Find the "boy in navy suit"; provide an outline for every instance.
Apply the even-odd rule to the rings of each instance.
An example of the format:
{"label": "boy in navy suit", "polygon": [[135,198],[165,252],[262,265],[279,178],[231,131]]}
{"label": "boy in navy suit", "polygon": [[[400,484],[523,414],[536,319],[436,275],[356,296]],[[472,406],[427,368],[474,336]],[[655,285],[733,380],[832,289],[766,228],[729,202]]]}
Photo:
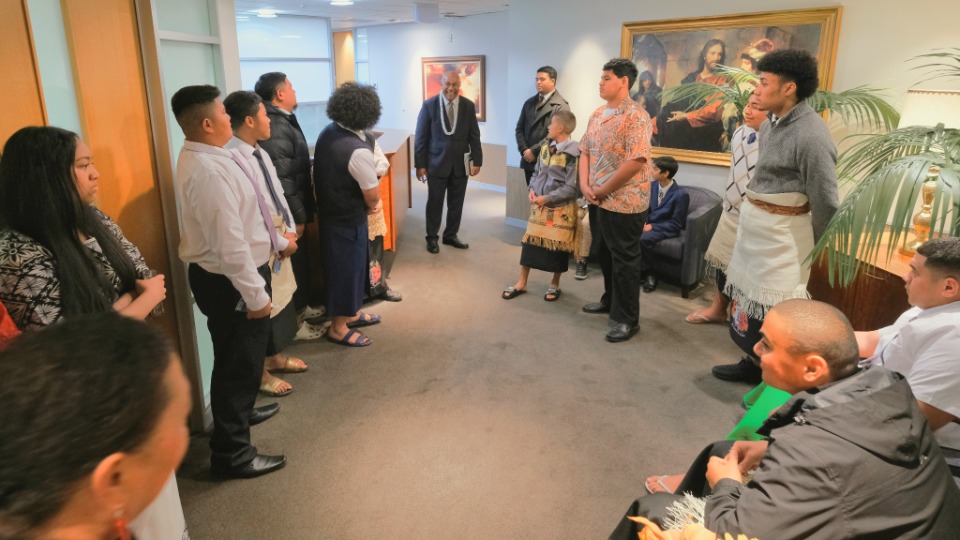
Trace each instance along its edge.
{"label": "boy in navy suit", "polygon": [[689,196],[673,179],[678,169],[678,163],[673,157],[665,156],[657,158],[653,161],[653,176],[656,182],[651,182],[650,204],[647,222],[644,226],[640,241],[642,253],[641,268],[645,275],[643,290],[648,293],[654,291],[658,285],[658,280],[655,274],[650,271],[650,251],[660,240],[679,236],[685,225],[689,206]]}

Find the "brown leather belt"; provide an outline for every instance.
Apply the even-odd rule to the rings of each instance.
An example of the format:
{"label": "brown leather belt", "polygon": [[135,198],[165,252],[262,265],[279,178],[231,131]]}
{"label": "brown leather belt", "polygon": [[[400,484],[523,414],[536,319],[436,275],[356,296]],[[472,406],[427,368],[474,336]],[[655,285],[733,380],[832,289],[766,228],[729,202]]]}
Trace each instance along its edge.
{"label": "brown leather belt", "polygon": [[770,214],[788,216],[799,216],[810,212],[810,205],[808,201],[801,206],[782,206],[758,200],[748,196],[748,199],[752,205]]}

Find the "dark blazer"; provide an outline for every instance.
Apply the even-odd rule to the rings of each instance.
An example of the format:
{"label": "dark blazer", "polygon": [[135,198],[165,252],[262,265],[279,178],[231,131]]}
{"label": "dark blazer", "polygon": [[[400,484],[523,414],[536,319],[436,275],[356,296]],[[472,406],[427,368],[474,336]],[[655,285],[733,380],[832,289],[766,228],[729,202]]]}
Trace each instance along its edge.
{"label": "dark blazer", "polygon": [[271,136],[268,140],[260,141],[260,145],[269,155],[274,165],[292,216],[297,225],[312,221],[315,209],[314,191],[311,183],[309,150],[305,137],[295,116],[285,114],[272,104],[264,102],[265,109],[271,122]]}
{"label": "dark blazer", "polygon": [[662,204],[657,204],[660,188],[659,182],[651,181],[650,200],[647,222],[652,225],[652,230],[642,234],[641,241],[650,245],[664,239],[679,236],[686,222],[690,201],[689,194],[675,181],[665,195]]}
{"label": "dark blazer", "polygon": [[469,151],[474,165],[478,167],[482,166],[482,152],[479,127],[476,117],[476,111],[474,103],[463,96],[459,96],[459,103],[456,128],[450,137],[444,133],[440,118],[440,94],[424,101],[417,122],[414,155],[415,168],[426,168],[429,176],[445,178],[450,177],[467,177],[469,172],[464,169],[464,154]]}
{"label": "dark blazer", "polygon": [[[541,146],[546,140],[548,126],[554,113],[560,110],[571,110],[567,101],[560,95],[558,91],[554,91],[549,100],[540,109],[536,106],[539,94],[535,95],[524,102],[516,127],[515,133],[518,150],[521,155],[525,149],[530,148],[535,157],[539,156]],[[521,157],[520,165],[523,169],[534,170],[536,166],[536,160],[532,163],[528,162]]]}

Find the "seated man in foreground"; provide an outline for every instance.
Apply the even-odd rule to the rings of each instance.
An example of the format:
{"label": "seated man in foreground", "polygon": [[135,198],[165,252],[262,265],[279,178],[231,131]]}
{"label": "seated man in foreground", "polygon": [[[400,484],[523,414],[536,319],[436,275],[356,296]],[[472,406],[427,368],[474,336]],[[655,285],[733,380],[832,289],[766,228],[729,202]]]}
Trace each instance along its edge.
{"label": "seated man in foreground", "polygon": [[906,312],[892,325],[873,332],[856,332],[861,357],[867,358],[863,364],[877,364],[898,372],[906,377],[918,402],[920,410],[933,430],[955,477],[960,477],[960,377],[960,299],[960,237],[934,238],[920,247],[910,264],[910,271],[903,276],[911,309]]}
{"label": "seated man in foreground", "polygon": [[[905,379],[879,365],[860,370],[857,340],[847,318],[830,305],[810,300],[787,300],[775,306],[763,321],[761,341],[755,347],[765,383],[793,394],[791,399],[771,416],[759,432],[771,440],[717,443],[700,454],[678,491],[707,492],[703,526],[722,537],[726,533],[762,539],[919,538],[952,538],[960,528],[960,491],[952,480],[940,450]],[[656,507],[677,497],[672,495],[660,494],[636,501],[626,515],[663,513]],[[639,526],[625,517],[610,538],[636,538]],[[751,479],[745,482],[742,476],[758,466]],[[704,476],[711,489],[703,487]]]}

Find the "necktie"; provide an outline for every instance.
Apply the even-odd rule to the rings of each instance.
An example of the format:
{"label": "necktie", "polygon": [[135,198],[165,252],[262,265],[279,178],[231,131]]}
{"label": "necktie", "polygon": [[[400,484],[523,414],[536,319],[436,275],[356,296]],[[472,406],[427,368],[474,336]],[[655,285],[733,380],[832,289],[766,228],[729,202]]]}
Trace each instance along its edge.
{"label": "necktie", "polygon": [[447,124],[450,129],[453,129],[453,125],[455,112],[453,106],[453,101],[448,101],[446,105],[446,109],[445,109],[447,120]]}
{"label": "necktie", "polygon": [[544,104],[545,98],[543,95],[538,95],[537,108],[539,108]]}
{"label": "necktie", "polygon": [[261,154],[260,149],[254,149],[253,154],[257,159],[262,173],[264,177],[266,185],[274,203],[276,209],[282,216],[286,224],[291,224],[292,222],[288,213],[278,196],[267,168]]}
{"label": "necktie", "polygon": [[657,203],[659,207],[662,203],[664,196],[664,190],[662,187],[658,192],[658,199]]}
{"label": "necktie", "polygon": [[260,213],[269,234],[272,250],[276,253],[280,253],[279,242],[273,222],[273,220],[267,208],[265,200],[261,191],[252,175],[247,169],[238,153],[234,150],[230,150],[231,158],[242,170],[254,189]]}

